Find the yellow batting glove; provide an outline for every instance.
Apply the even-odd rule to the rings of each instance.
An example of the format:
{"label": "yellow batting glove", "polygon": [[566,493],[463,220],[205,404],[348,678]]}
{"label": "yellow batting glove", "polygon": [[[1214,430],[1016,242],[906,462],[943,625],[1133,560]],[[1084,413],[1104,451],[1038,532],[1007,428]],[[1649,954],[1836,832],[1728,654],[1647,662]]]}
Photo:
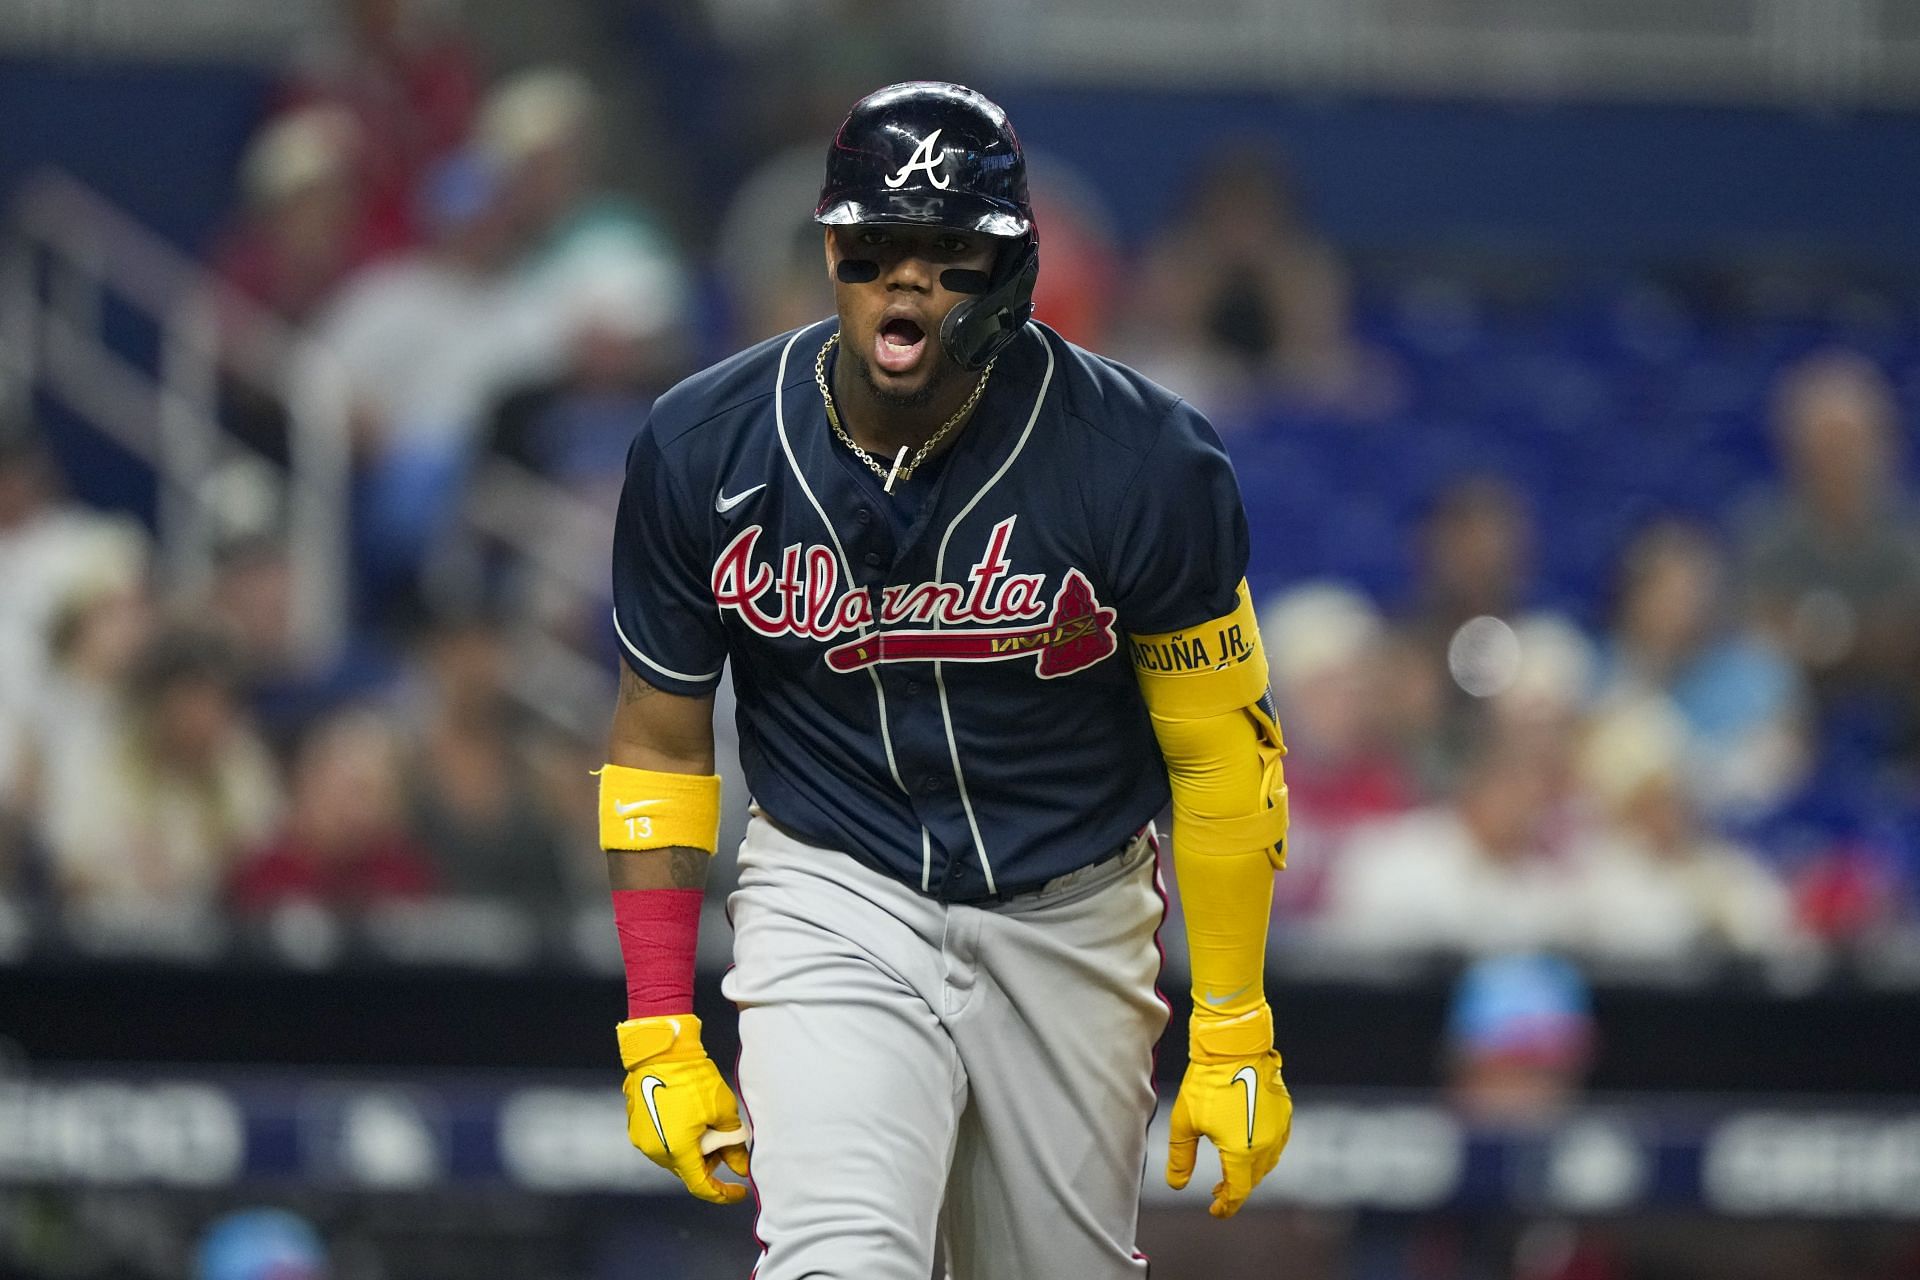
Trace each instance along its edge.
{"label": "yellow batting glove", "polygon": [[1251,1013],[1223,1021],[1195,1019],[1190,1025],[1189,1063],[1172,1110],[1167,1183],[1177,1190],[1187,1186],[1195,1169],[1199,1137],[1209,1138],[1220,1155],[1222,1178],[1215,1186],[1209,1212],[1221,1220],[1233,1216],[1258,1184],[1277,1163],[1290,1134],[1293,1103],[1282,1079],[1280,1054],[1272,1049],[1271,1012],[1265,1004]]}
{"label": "yellow batting glove", "polygon": [[752,1137],[741,1121],[735,1097],[701,1044],[699,1018],[689,1014],[632,1019],[618,1024],[617,1033],[626,1076],[624,1085],[630,1141],[651,1160],[679,1177],[696,1197],[717,1204],[735,1203],[746,1197],[747,1187],[713,1177],[721,1163],[743,1178],[749,1174],[748,1144]]}

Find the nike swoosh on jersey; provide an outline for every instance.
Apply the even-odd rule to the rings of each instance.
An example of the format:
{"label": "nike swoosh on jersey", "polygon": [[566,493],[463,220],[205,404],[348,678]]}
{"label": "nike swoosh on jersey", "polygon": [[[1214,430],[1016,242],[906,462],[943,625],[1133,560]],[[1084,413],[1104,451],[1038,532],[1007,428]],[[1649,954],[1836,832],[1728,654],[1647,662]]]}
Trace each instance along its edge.
{"label": "nike swoosh on jersey", "polygon": [[730,496],[722,494],[717,497],[715,505],[715,512],[722,514],[726,514],[757,492],[766,487],[764,482]]}
{"label": "nike swoosh on jersey", "polygon": [[616,814],[624,816],[646,808],[655,806],[661,801],[657,799],[643,799],[630,802],[615,802],[614,807]]}
{"label": "nike swoosh on jersey", "polygon": [[649,1075],[643,1078],[640,1086],[642,1090],[644,1103],[664,1151],[671,1155],[671,1149],[662,1125],[655,1100],[655,1093],[660,1089],[666,1087],[665,1082],[658,1077]]}
{"label": "nike swoosh on jersey", "polygon": [[1256,1115],[1258,1078],[1255,1068],[1248,1066],[1236,1073],[1232,1080],[1243,1085],[1246,1097],[1247,1123],[1247,1138],[1249,1150],[1253,1145]]}
{"label": "nike swoosh on jersey", "polygon": [[1219,994],[1209,988],[1202,992],[1202,998],[1205,1003],[1216,1007],[1225,1005],[1250,989],[1253,983],[1249,982],[1238,988],[1224,994]]}

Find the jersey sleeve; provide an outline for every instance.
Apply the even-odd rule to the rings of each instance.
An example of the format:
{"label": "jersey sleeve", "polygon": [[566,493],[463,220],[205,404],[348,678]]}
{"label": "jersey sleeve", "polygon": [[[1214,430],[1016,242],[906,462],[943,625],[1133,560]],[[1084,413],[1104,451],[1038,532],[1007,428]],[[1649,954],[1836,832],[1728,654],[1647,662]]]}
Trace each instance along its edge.
{"label": "jersey sleeve", "polygon": [[1204,417],[1185,402],[1175,403],[1125,492],[1113,527],[1116,535],[1108,566],[1122,629],[1131,634],[1157,634],[1175,631],[1230,614],[1236,606],[1236,588],[1246,572],[1249,548],[1247,524],[1238,484],[1221,441]]}
{"label": "jersey sleeve", "polygon": [[631,444],[615,525],[612,564],[614,621],[623,656],[636,675],[657,689],[685,696],[704,696],[717,686],[726,656],[725,636],[709,585],[710,558],[692,516],[700,509],[684,499],[650,421]]}

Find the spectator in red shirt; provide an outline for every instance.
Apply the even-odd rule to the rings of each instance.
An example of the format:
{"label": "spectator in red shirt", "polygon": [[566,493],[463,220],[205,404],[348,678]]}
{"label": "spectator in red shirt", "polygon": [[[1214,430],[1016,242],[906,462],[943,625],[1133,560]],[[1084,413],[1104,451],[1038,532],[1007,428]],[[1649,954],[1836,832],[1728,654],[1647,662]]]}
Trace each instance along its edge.
{"label": "spectator in red shirt", "polygon": [[357,124],[365,142],[355,157],[355,175],[361,198],[359,232],[374,252],[383,254],[412,246],[416,240],[414,192],[427,169],[466,140],[480,96],[481,77],[477,58],[465,34],[430,11],[445,9],[415,0],[340,0],[337,26],[331,34],[302,53],[280,89],[280,110],[322,105],[341,110]]}
{"label": "spectator in red shirt", "polygon": [[303,742],[296,756],[290,812],[281,831],[240,866],[231,883],[231,900],[238,911],[254,914],[297,902],[355,911],[388,902],[423,899],[435,886],[429,862],[404,824],[398,746],[394,729],[380,713],[366,709],[350,709],[320,723]]}
{"label": "spectator in red shirt", "polygon": [[[364,135],[349,113],[331,107],[313,107],[278,116],[262,126],[249,144],[240,171],[243,204],[211,252],[211,268],[235,293],[291,325],[305,324],[348,275],[375,253],[359,226],[362,197],[355,178],[356,156],[365,144]],[[225,307],[220,321],[227,344],[245,358],[250,318]]]}

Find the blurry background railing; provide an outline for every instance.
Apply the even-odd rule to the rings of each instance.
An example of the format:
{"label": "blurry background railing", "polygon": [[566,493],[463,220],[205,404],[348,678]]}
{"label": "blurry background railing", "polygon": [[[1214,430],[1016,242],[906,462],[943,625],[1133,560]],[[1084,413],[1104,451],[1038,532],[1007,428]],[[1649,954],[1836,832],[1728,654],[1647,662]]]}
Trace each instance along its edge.
{"label": "blurry background railing", "polygon": [[484,590],[480,581],[489,554],[504,554],[512,560],[520,593],[511,642],[516,660],[508,674],[509,689],[522,705],[557,728],[586,739],[597,736],[604,728],[613,679],[604,657],[569,639],[566,628],[545,624],[595,606],[605,597],[611,533],[606,513],[523,467],[496,457],[483,460],[472,477],[456,534],[439,552],[430,576],[440,598],[456,605]]}
{"label": "blurry background railing", "polygon": [[[276,522],[284,531],[292,573],[292,631],[302,663],[314,670],[338,659],[351,615],[347,570],[352,435],[344,376],[321,345],[225,285],[193,260],[66,174],[46,171],[24,186],[14,205],[0,289],[0,392],[20,405],[46,394],[154,472],[159,555],[171,588],[188,594],[205,589],[219,544]],[[435,586],[443,597],[460,597],[477,588],[465,575],[479,555],[503,553],[534,581],[534,594],[596,601],[604,592],[605,515],[522,467],[494,458],[475,475],[461,525],[439,550]],[[603,718],[609,679],[605,665],[538,624],[543,612],[535,606],[515,629],[511,689],[523,704],[569,732],[593,733]],[[241,378],[287,405],[288,457],[283,465],[232,436],[221,423],[221,376]],[[146,340],[129,339],[128,323],[152,331]],[[154,352],[146,362],[127,354],[149,344]]]}
{"label": "blurry background railing", "polygon": [[[254,520],[282,508],[293,574],[292,632],[305,662],[316,667],[337,658],[347,622],[346,559],[349,447],[346,393],[336,373],[305,337],[223,286],[202,267],[69,177],[45,172],[22,188],[12,212],[5,298],[0,300],[15,399],[49,396],[153,470],[156,480],[156,522],[163,566],[173,588],[190,593],[205,588],[218,542],[243,531],[228,526],[233,519]],[[275,391],[289,405],[289,460],[282,468],[223,431],[218,401],[223,360],[239,376]],[[247,335],[243,345],[222,344],[223,318]],[[153,353],[146,361],[127,354],[144,346]]]}

